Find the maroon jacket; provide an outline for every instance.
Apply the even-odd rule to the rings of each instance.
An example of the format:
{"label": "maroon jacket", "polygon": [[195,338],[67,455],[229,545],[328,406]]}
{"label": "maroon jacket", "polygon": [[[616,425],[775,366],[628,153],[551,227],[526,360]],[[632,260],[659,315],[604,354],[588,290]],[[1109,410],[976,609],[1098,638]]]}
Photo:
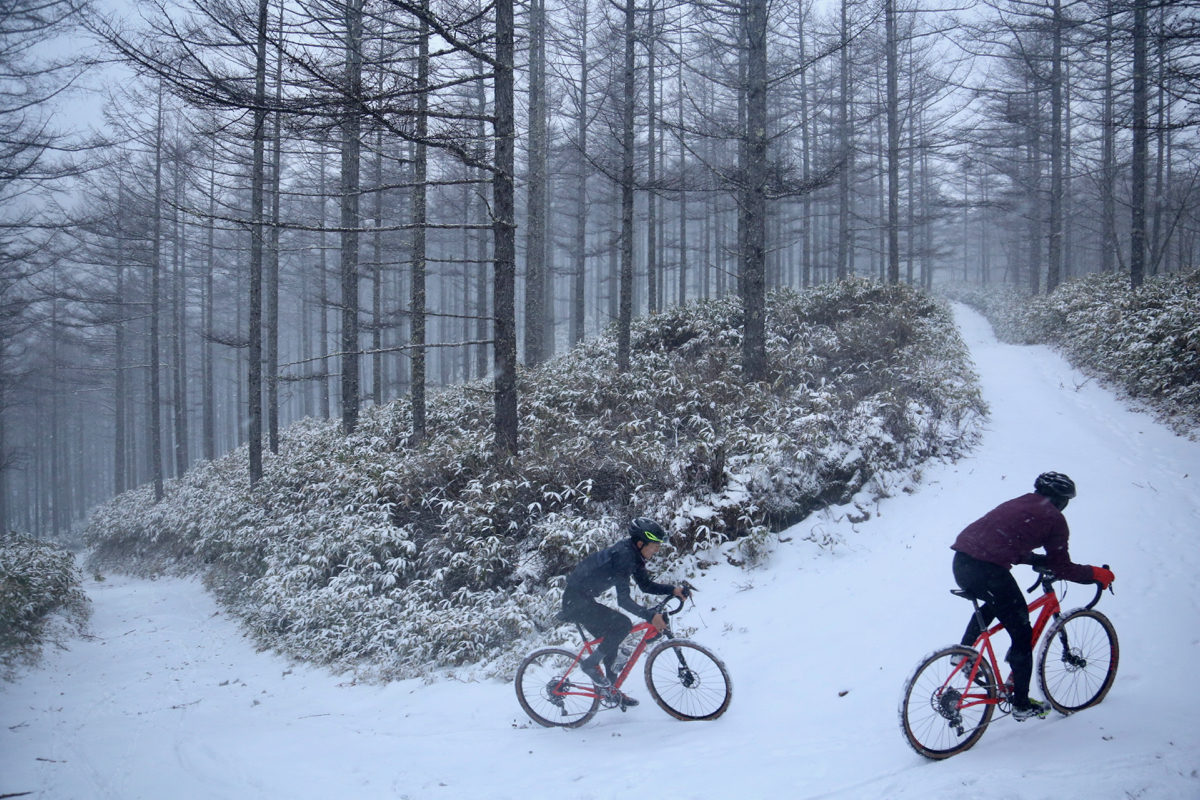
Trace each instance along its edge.
{"label": "maroon jacket", "polygon": [[1068,552],[1069,529],[1064,515],[1044,496],[1034,493],[1030,493],[1001,504],[968,526],[959,535],[951,548],[977,559],[1009,568],[1016,563],[1030,564],[1033,549],[1044,548],[1047,555],[1047,565],[1058,578],[1078,582],[1089,582],[1093,580],[1092,567],[1073,563]]}

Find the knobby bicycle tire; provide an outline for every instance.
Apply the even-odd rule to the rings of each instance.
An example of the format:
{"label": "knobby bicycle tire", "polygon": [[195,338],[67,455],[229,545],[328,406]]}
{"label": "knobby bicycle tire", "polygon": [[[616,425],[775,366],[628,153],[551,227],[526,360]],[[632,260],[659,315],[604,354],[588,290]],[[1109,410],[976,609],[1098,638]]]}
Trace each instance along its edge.
{"label": "knobby bicycle tire", "polygon": [[722,715],[729,706],[733,691],[732,682],[725,666],[718,656],[703,646],[685,639],[672,639],[661,644],[649,654],[644,669],[645,682],[651,694],[662,709],[675,718],[687,721],[713,720]]}
{"label": "knobby bicycle tire", "polygon": [[[988,726],[995,710],[998,691],[991,667],[975,650],[962,646],[951,646],[937,651],[923,658],[905,684],[899,707],[900,724],[906,740],[917,753],[931,759],[944,759],[967,750],[977,742]],[[950,660],[959,655],[973,661],[978,659],[979,667],[974,684],[967,686],[971,664],[957,671]],[[977,701],[965,708],[959,708],[958,703],[968,692],[977,697]]]}
{"label": "knobby bicycle tire", "polygon": [[1095,705],[1102,701],[1114,683],[1119,661],[1119,644],[1113,625],[1105,615],[1092,609],[1080,608],[1067,613],[1052,627],[1043,640],[1037,658],[1039,683],[1044,695],[1054,709],[1063,714],[1069,714]]}
{"label": "knobby bicycle tire", "polygon": [[[515,688],[519,703],[532,720],[543,726],[572,728],[582,726],[597,713],[600,705],[599,696],[564,692],[593,692],[593,683],[577,670],[570,672],[577,655],[564,649],[548,648],[536,651],[525,658],[516,671]],[[569,679],[575,676],[581,680],[577,683]]]}

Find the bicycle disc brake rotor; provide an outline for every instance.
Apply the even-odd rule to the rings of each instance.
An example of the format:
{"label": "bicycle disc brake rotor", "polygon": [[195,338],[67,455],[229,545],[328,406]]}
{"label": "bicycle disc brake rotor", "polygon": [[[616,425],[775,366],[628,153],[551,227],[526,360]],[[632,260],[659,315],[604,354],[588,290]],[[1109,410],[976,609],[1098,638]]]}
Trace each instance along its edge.
{"label": "bicycle disc brake rotor", "polygon": [[1062,662],[1067,672],[1076,672],[1087,667],[1087,659],[1083,657],[1082,652],[1080,648],[1072,647],[1069,651],[1064,650],[1062,658]]}
{"label": "bicycle disc brake rotor", "polygon": [[689,667],[680,667],[678,670],[678,676],[681,684],[686,688],[696,688],[699,684],[699,678]]}

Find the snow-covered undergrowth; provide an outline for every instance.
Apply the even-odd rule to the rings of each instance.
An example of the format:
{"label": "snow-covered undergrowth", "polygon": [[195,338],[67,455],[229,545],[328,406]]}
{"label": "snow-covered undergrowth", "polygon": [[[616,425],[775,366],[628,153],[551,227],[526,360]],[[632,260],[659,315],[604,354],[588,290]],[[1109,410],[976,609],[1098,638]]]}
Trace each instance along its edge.
{"label": "snow-covered undergrowth", "polygon": [[455,387],[430,395],[425,442],[412,444],[410,404],[404,400],[364,411],[358,432],[346,438],[331,421],[305,420],[284,431],[279,455],[266,459],[264,480],[249,491],[245,448],[167,484],[165,500],[155,505],[151,486],[126,493],[95,512],[87,535],[94,566],[140,573],[201,573],[223,601],[240,614],[260,645],[376,679],[420,675],[434,668],[473,663],[489,674],[508,675],[530,639],[551,640],[569,635],[555,620],[563,577],[581,557],[611,542],[631,515],[655,516],[671,531],[671,545],[659,558],[675,571],[720,558],[753,565],[767,536],[829,502],[845,502],[880,476],[918,468],[931,458],[952,458],[974,445],[985,410],[965,347],[945,306],[910,289],[850,281],[800,295],[785,292],[771,298],[767,322],[769,380],[751,384],[741,378],[741,313],[736,298],[673,309],[634,324],[630,372],[616,372],[616,339],[598,336],[541,368],[520,373],[520,459],[500,464],[493,459],[492,397],[487,383]]}
{"label": "snow-covered undergrowth", "polygon": [[45,646],[65,635],[82,631],[90,614],[90,602],[81,588],[81,579],[72,554],[56,544],[37,540],[25,533],[0,533],[0,679],[13,681],[19,668],[37,663]]}
{"label": "snow-covered undergrowth", "polygon": [[1070,362],[1087,373],[1099,377],[1135,397],[1147,401],[1180,431],[1200,427],[1200,271],[1149,278],[1137,292],[1131,290],[1127,276],[1114,273],[1091,275],[1062,284],[1052,295],[1033,297],[1009,285],[984,287],[965,284],[951,284],[938,287],[945,295],[975,307],[989,319],[1000,341],[1022,344],[1050,344],[1059,347]]}

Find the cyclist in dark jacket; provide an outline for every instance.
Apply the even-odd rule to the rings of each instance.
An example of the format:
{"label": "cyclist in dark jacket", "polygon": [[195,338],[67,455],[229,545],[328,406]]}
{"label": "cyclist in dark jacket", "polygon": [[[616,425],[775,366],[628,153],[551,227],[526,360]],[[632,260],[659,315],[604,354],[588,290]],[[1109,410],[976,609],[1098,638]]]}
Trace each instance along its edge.
{"label": "cyclist in dark jacket", "polygon": [[[1106,588],[1114,579],[1113,573],[1107,569],[1072,563],[1068,550],[1069,530],[1063,511],[1071,498],[1076,497],[1076,488],[1070,478],[1059,473],[1046,472],[1036,478],[1033,492],[1003,503],[964,529],[951,547],[956,551],[953,563],[954,576],[960,587],[983,602],[981,613],[985,625],[997,618],[1003,623],[1012,641],[1007,657],[1013,672],[1013,718],[1019,721],[1035,716],[1045,718],[1050,706],[1028,697],[1032,668],[1032,631],[1025,599],[1010,571],[1015,563],[1045,565],[1060,579],[1081,583],[1097,582]],[[971,647],[981,632],[978,621],[973,615],[961,640],[964,646]],[[1045,556],[1031,552],[1037,548],[1045,548]]]}
{"label": "cyclist in dark jacket", "polygon": [[[562,600],[563,606],[560,616],[564,621],[581,623],[593,637],[604,639],[594,652],[580,664],[581,669],[604,692],[611,695],[627,708],[639,702],[611,688],[610,677],[615,677],[614,664],[622,641],[632,629],[632,623],[625,615],[594,600],[610,587],[615,588],[619,607],[651,623],[661,632],[666,626],[661,614],[655,614],[632,599],[629,586],[630,579],[634,580],[644,593],[687,597],[686,588],[657,583],[650,578],[645,563],[656,554],[667,536],[661,526],[648,518],[638,518],[631,521],[628,527],[629,537],[582,560],[568,577]],[[598,668],[602,662],[606,670],[602,674]]]}

